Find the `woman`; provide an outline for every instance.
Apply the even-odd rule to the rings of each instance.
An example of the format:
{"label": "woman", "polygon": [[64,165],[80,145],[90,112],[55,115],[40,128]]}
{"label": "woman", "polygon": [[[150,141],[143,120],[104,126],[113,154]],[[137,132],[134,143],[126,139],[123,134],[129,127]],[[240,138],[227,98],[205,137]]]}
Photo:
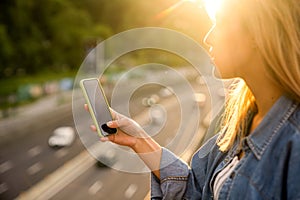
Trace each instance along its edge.
{"label": "woman", "polygon": [[[240,78],[240,81],[236,83],[228,98],[223,118],[221,131],[207,142],[192,158],[191,168],[166,149],[162,148],[154,141],[133,121],[113,111],[114,121],[109,122],[108,127],[119,128],[118,134],[100,139],[131,147],[153,171],[151,187],[151,199],[300,199],[300,70],[300,5],[299,0],[223,0],[222,6],[216,17],[216,24],[206,36],[205,41],[210,48],[209,52],[219,73],[214,74],[224,79],[233,78]],[[165,167],[161,168],[166,160],[174,160],[171,164]]]}

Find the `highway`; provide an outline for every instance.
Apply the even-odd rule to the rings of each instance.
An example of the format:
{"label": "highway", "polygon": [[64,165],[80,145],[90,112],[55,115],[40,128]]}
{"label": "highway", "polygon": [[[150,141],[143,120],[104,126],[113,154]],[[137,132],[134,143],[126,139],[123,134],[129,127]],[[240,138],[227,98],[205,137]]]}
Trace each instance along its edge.
{"label": "highway", "polygon": [[133,174],[121,172],[111,169],[107,168],[99,169],[95,164],[89,168],[80,176],[70,184],[50,199],[73,199],[77,200],[86,199],[109,199],[113,200],[128,199],[133,199],[139,200],[144,198],[149,190],[150,185],[149,176],[148,174]]}
{"label": "highway", "polygon": [[[1,180],[0,191],[0,199],[13,199],[17,197],[20,199],[26,199],[32,191],[44,184],[48,186],[49,192],[45,198],[50,199],[108,199],[113,200],[126,199],[139,200],[144,198],[148,192],[150,184],[149,173],[130,173],[118,170],[124,162],[117,163],[114,169],[107,167],[99,166],[97,160],[87,153],[86,149],[98,143],[97,136],[92,133],[78,136],[72,146],[58,149],[50,148],[47,143],[49,137],[55,128],[61,126],[75,126],[72,114],[72,110],[71,106],[67,106],[63,111],[49,112],[44,119],[40,118],[38,122],[25,130],[21,129],[22,135],[0,146],[0,176]],[[182,112],[181,107],[178,103],[178,94],[171,94],[163,95],[162,91],[166,88],[160,85],[155,84],[142,86],[133,94],[129,104],[130,112],[131,116],[142,125],[148,133],[152,134],[154,139],[164,146],[166,146],[175,141],[175,145],[170,145],[171,150],[174,146],[175,153],[182,153],[182,148],[190,142],[188,138],[180,137],[176,140],[172,141],[178,132],[181,124],[189,124],[189,118],[181,119]],[[208,101],[200,105],[195,101],[189,108],[195,110],[199,109],[201,112],[199,119],[199,127],[210,109],[210,104]],[[76,159],[87,160],[84,164],[78,164],[78,172],[71,174],[67,177],[59,171],[70,170],[70,165],[72,166]],[[207,89],[203,84],[193,79],[193,88],[196,93],[200,93],[209,96]],[[158,112],[153,109],[155,105],[164,106],[164,112],[159,114],[151,115],[151,112]],[[49,181],[54,175],[58,177],[57,180],[61,180],[59,188],[56,183],[49,184]],[[84,126],[88,128],[90,122],[86,121],[83,118],[78,126]],[[113,109],[119,110],[118,106],[122,107],[122,102],[115,102],[116,106]],[[184,132],[191,132],[194,127],[184,128]],[[178,90],[184,97],[186,91],[184,89]],[[161,121],[165,114],[168,116],[166,121]],[[122,93],[118,99],[122,100]],[[201,128],[205,131],[205,126]],[[186,101],[191,102],[188,98]],[[163,117],[156,117],[162,115]]]}
{"label": "highway", "polygon": [[[84,149],[78,137],[76,139],[73,145],[69,147],[58,149],[53,149],[48,146],[48,139],[52,133],[53,130],[58,127],[67,125],[74,126],[72,117],[71,106],[66,110],[69,112],[60,113],[59,116],[55,113],[51,113],[44,119],[42,118],[35,124],[25,129],[19,129],[23,133],[19,136],[18,132],[10,133],[18,135],[14,140],[11,140],[6,143],[1,145],[0,149],[0,178],[1,182],[0,191],[0,199],[14,199],[17,195],[31,187],[44,178],[49,174],[57,169],[69,160],[74,157]],[[49,115],[52,117],[49,119]]]}

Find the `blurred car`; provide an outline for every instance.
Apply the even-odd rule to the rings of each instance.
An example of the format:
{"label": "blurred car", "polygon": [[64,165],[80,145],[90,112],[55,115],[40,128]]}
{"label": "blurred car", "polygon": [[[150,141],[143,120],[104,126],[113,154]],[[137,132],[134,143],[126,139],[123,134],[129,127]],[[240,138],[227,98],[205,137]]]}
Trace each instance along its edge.
{"label": "blurred car", "polygon": [[97,160],[96,165],[101,168],[102,167],[111,167],[116,163],[117,159],[117,154],[115,150],[113,149],[106,149],[108,150],[104,150],[101,154],[97,156]]}
{"label": "blurred car", "polygon": [[172,90],[174,89],[168,86],[163,88],[159,91],[160,96],[161,96],[165,98],[169,97],[175,94],[174,90]]}
{"label": "blurred car", "polygon": [[48,141],[49,146],[52,147],[60,147],[69,146],[74,142],[75,138],[75,132],[73,128],[68,126],[64,126],[66,127],[60,127],[54,130],[52,135],[50,137]]}
{"label": "blurred car", "polygon": [[150,116],[153,123],[157,124],[161,124],[165,122],[166,120],[166,111],[163,106],[156,105],[158,106],[152,106],[151,110],[150,111]]}
{"label": "blurred car", "polygon": [[160,99],[160,97],[158,95],[154,94],[149,97],[145,98],[142,99],[142,104],[145,106],[150,107],[156,104],[157,104]]}
{"label": "blurred car", "polygon": [[206,95],[203,93],[195,93],[194,95],[194,99],[196,103],[197,103],[199,107],[203,107],[205,105],[206,99]]}

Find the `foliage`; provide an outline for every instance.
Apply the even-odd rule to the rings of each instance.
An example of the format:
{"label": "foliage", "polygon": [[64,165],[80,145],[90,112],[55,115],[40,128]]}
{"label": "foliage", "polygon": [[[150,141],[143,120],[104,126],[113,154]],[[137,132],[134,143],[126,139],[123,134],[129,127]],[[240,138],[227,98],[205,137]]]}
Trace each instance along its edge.
{"label": "foliage", "polygon": [[[17,80],[34,80],[30,77],[42,77],[45,71],[55,74],[62,74],[76,71],[79,67],[90,48],[93,48],[98,42],[118,33],[132,28],[152,26],[170,28],[186,34],[201,43],[205,33],[208,29],[210,25],[206,14],[203,9],[187,1],[166,15],[157,16],[181,0],[78,0],[74,1],[70,0],[45,0],[41,1],[33,0],[2,0],[0,8],[0,79],[3,84],[0,89],[0,97],[4,95],[8,95],[15,92],[18,86],[22,86],[23,82]],[[156,58],[164,63],[167,59],[174,62],[170,65],[182,64],[181,60],[161,52],[143,51],[134,53],[130,57],[126,57],[126,61],[121,61],[126,64],[139,64],[151,62],[148,58]],[[127,68],[118,63],[114,64],[120,67]],[[5,84],[14,82],[14,84]]]}
{"label": "foliage", "polygon": [[87,10],[77,7],[69,0],[47,0],[43,1],[29,0],[7,0],[2,2],[0,13],[0,78],[9,78],[13,76],[21,76],[27,74],[34,74],[49,68],[54,71],[60,72],[62,69],[67,70],[78,68],[85,54],[84,49],[87,40],[89,40],[93,37],[101,38],[110,36],[110,28],[102,25],[98,25],[93,22]]}
{"label": "foliage", "polygon": [[208,24],[204,21],[205,17],[199,8],[188,2],[163,18],[157,19],[156,16],[161,12],[178,2],[179,0],[99,0],[45,0],[41,1],[31,0],[2,0],[0,10],[0,78],[9,78],[15,76],[20,76],[38,73],[44,69],[50,69],[55,72],[59,72],[63,70],[77,69],[82,61],[90,45],[105,39],[113,34],[132,28],[150,26],[158,26],[170,28],[183,32],[200,41],[203,36],[203,32],[207,31]]}
{"label": "foliage", "polygon": [[[36,98],[40,92],[38,88],[44,88],[49,82],[61,80],[65,77],[74,77],[85,56],[98,42],[120,32],[134,28],[151,26],[168,28],[179,31],[191,37],[200,43],[211,25],[206,14],[203,9],[190,2],[181,0],[69,0],[2,0],[0,8],[0,108],[7,116],[9,108],[11,108],[32,100],[27,94],[33,93]],[[123,56],[116,60],[110,68],[112,73],[142,64],[155,62],[174,67],[187,64],[184,60],[167,52],[156,50],[139,50]],[[170,12],[164,13],[167,9],[179,2],[184,2]]]}

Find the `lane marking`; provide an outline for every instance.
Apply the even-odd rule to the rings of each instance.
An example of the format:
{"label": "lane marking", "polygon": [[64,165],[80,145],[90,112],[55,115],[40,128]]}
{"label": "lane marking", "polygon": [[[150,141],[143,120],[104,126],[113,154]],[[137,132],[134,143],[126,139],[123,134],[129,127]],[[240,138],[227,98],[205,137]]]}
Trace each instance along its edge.
{"label": "lane marking", "polygon": [[1,174],[9,170],[13,167],[13,165],[11,161],[7,161],[3,163],[0,165],[0,172]]}
{"label": "lane marking", "polygon": [[0,194],[1,194],[7,191],[8,189],[8,187],[6,183],[1,183],[0,186]]}
{"label": "lane marking", "polygon": [[38,183],[33,187],[26,191],[20,194],[16,199],[19,200],[25,200],[32,199],[39,200],[50,199],[63,189],[69,184],[82,174],[90,167],[95,164],[95,160],[87,151],[83,151],[81,154],[69,161],[61,167]]}
{"label": "lane marking", "polygon": [[89,194],[94,195],[100,190],[101,190],[101,189],[103,185],[104,184],[100,181],[96,181],[89,189],[88,192]]}
{"label": "lane marking", "polygon": [[32,148],[27,151],[27,153],[30,157],[34,157],[38,155],[42,152],[42,147],[40,146],[36,146]]}
{"label": "lane marking", "polygon": [[130,199],[131,199],[136,192],[138,188],[136,184],[130,184],[128,188],[126,190],[124,194],[125,198]]}
{"label": "lane marking", "polygon": [[43,167],[41,163],[39,162],[36,163],[28,168],[27,171],[27,172],[29,175],[33,175],[39,172]]}
{"label": "lane marking", "polygon": [[68,154],[70,152],[66,149],[62,149],[58,150],[56,153],[55,151],[55,155],[57,158],[61,158]]}

